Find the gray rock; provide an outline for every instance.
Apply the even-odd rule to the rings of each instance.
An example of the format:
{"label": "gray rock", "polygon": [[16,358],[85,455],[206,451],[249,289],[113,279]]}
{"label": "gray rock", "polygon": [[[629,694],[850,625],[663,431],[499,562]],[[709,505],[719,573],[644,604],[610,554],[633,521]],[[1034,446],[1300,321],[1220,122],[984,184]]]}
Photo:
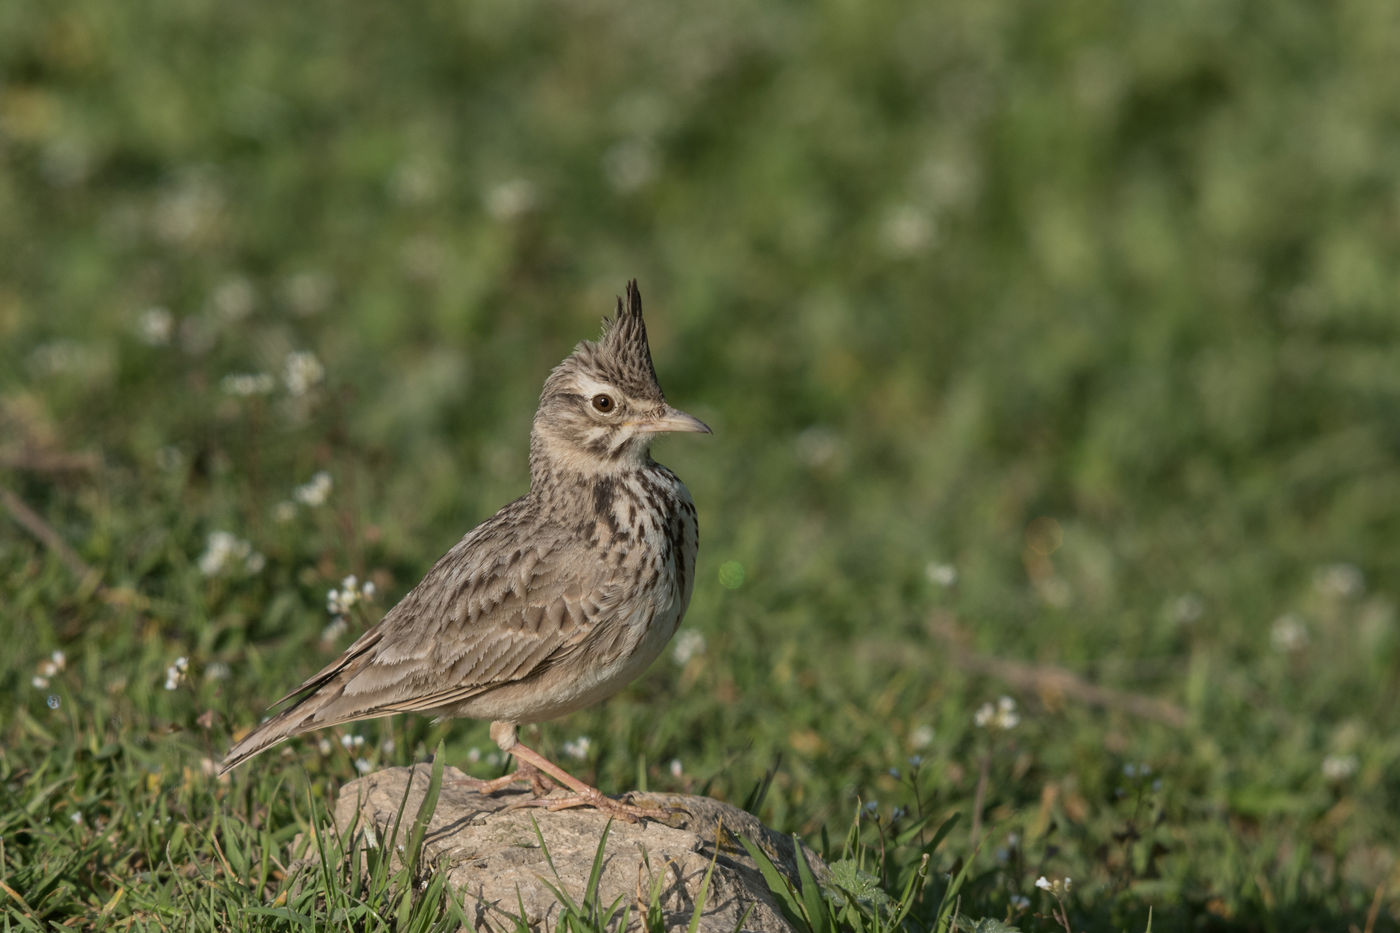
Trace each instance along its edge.
{"label": "gray rock", "polygon": [[[631,908],[629,929],[639,930],[650,902],[658,901],[666,929],[685,929],[691,920],[706,872],[714,865],[697,928],[702,931],[791,930],[757,868],[736,837],[743,836],[761,847],[784,875],[796,882],[793,840],[767,828],[753,815],[710,798],[667,794],[633,794],[630,803],[668,810],[667,822],[612,823],[606,843],[605,859],[595,898],[606,908],[619,898]],[[423,872],[446,872],[478,929],[514,930],[522,908],[531,929],[553,929],[564,909],[550,884],[581,904],[607,817],[588,807],[550,812],[540,808],[510,808],[528,795],[522,790],[483,796],[460,782],[463,772],[447,767],[438,802],[424,838]],[[353,832],[354,851],[389,838],[402,812],[397,841],[405,842],[432,775],[430,763],[408,768],[391,768],[361,778],[343,786],[333,816],[342,835]],[[807,862],[819,880],[827,875],[826,865],[804,846]],[[549,859],[539,843],[542,835]]]}

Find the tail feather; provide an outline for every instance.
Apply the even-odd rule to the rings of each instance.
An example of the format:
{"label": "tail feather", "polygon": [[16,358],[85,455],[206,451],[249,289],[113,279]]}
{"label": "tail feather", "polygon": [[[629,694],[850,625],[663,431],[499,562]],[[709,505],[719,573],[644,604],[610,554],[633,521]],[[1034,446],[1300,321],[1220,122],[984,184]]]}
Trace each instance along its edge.
{"label": "tail feather", "polygon": [[376,627],[363,635],[344,654],[274,704],[279,705],[300,695],[290,706],[263,722],[231,747],[224,757],[219,773],[223,775],[247,760],[291,737],[375,715],[374,711],[361,707],[336,713],[331,710],[341,694],[339,689],[327,690],[327,686],[351,676],[359,668],[357,663],[381,637],[380,629]]}
{"label": "tail feather", "polygon": [[293,736],[317,729],[331,723],[317,723],[309,728],[304,726],[311,713],[298,704],[266,720],[233,745],[226,754],[218,772],[223,775],[249,759]]}

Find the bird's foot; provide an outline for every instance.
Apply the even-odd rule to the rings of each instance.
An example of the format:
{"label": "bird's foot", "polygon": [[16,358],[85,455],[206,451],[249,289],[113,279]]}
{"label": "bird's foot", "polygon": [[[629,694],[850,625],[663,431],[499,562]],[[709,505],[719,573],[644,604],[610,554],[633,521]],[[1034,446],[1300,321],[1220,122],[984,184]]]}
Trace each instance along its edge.
{"label": "bird's foot", "polygon": [[[647,819],[664,822],[668,812],[659,808],[639,806],[608,797],[596,788],[580,780],[533,750],[517,742],[509,748],[509,753],[515,757],[521,772],[532,770],[539,776],[540,784],[531,783],[535,792],[534,799],[522,799],[512,803],[510,807],[540,807],[553,811],[582,806],[590,806],[600,811],[632,823]],[[553,797],[547,795],[555,786],[568,789],[574,793]]]}
{"label": "bird's foot", "polygon": [[559,786],[546,775],[529,763],[520,762],[516,771],[494,779],[486,780],[468,776],[461,777],[455,782],[460,786],[464,786],[482,795],[491,795],[513,784],[520,783],[529,783],[536,797],[543,797]]}
{"label": "bird's foot", "polygon": [[666,823],[670,815],[668,811],[662,808],[640,806],[607,796],[592,787],[588,792],[580,792],[559,796],[541,796],[533,798],[523,798],[509,803],[508,809],[535,807],[553,812],[578,807],[591,807],[607,815],[634,824],[646,820]]}

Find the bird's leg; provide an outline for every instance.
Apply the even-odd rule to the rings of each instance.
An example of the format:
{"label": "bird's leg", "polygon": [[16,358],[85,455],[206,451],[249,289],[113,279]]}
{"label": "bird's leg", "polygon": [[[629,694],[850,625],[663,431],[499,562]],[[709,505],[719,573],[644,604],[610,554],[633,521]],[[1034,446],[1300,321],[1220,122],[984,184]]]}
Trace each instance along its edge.
{"label": "bird's leg", "polygon": [[[492,780],[486,780],[465,776],[457,782],[483,795],[493,794],[517,782],[528,782],[536,797],[544,797],[557,786],[532,763],[517,756],[515,771]],[[507,722],[492,722],[489,735],[505,753],[512,753],[517,744],[516,724]]]}
{"label": "bird's leg", "polygon": [[[596,788],[581,781],[535,751],[519,743],[517,735],[517,724],[509,721],[495,721],[490,726],[490,735],[503,751],[515,757],[518,768],[516,775],[535,775],[531,779],[535,799],[521,799],[510,804],[511,808],[529,806],[558,810],[581,806],[589,806],[633,823],[645,818],[662,819],[667,815],[662,810],[635,806],[608,797]],[[571,790],[573,794],[561,797],[546,797],[554,782]]]}
{"label": "bird's leg", "polygon": [[491,795],[515,783],[528,782],[531,786],[532,791],[538,798],[547,795],[558,786],[546,775],[532,765],[517,758],[517,768],[512,772],[494,779],[487,780],[465,775],[455,781],[458,785],[465,786],[482,795]]}
{"label": "bird's leg", "polygon": [[512,803],[511,807],[524,806],[541,807],[553,811],[582,806],[590,806],[600,811],[634,823],[644,819],[664,819],[666,811],[656,808],[640,807],[610,798],[594,787],[576,778],[532,749],[516,742],[510,749],[510,753],[515,757],[522,771],[527,768],[544,774],[573,791],[572,795],[551,798],[537,792],[535,799],[527,799]]}
{"label": "bird's leg", "polygon": [[532,766],[521,765],[514,771],[494,779],[487,780],[465,775],[454,782],[483,795],[491,795],[515,783],[529,782],[535,794],[546,793],[554,786]]}

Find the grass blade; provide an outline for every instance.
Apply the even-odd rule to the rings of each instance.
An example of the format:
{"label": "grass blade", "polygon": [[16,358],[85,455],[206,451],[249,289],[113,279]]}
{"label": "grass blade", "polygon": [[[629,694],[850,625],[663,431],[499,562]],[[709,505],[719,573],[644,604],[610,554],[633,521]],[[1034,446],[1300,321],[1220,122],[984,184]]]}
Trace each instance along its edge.
{"label": "grass blade", "polygon": [[739,835],[737,838],[756,864],[770,891],[779,902],[780,907],[789,921],[802,930],[812,930],[811,924],[806,918],[804,908],[795,895],[790,884],[777,868],[765,852],[745,836]]}

